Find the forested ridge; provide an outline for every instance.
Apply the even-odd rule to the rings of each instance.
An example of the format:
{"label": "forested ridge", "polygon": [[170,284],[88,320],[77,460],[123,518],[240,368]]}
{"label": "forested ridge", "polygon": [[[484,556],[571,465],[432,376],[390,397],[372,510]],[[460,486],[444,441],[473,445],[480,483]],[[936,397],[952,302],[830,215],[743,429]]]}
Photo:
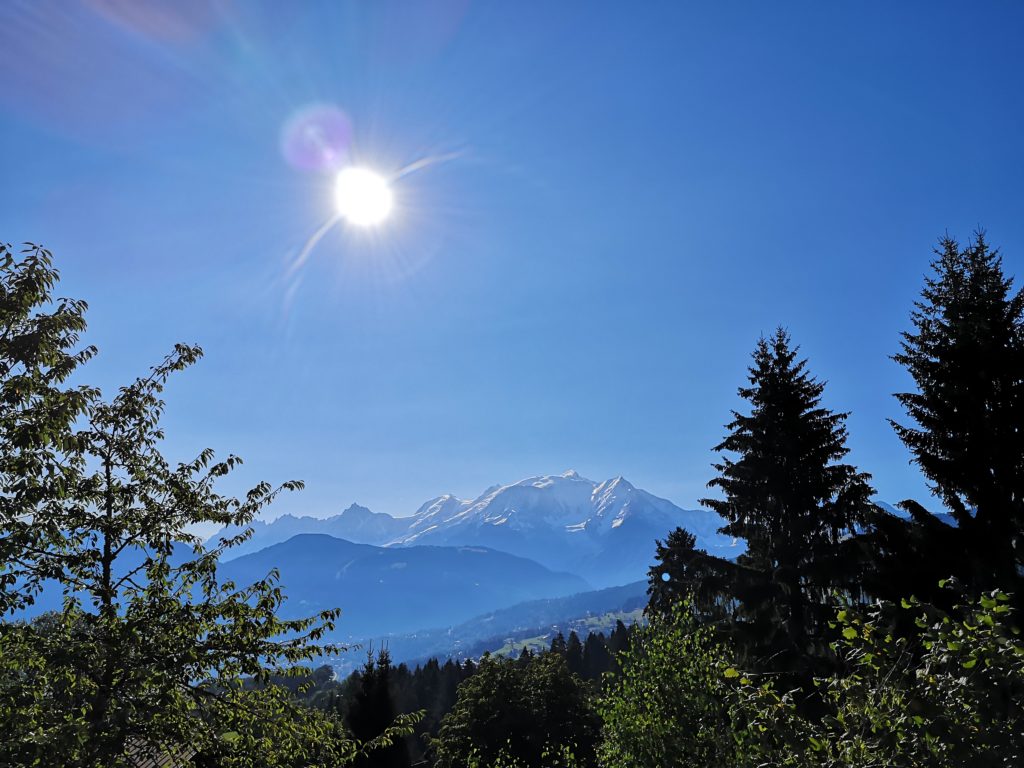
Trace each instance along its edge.
{"label": "forested ridge", "polygon": [[[190,462],[174,464],[161,455],[164,386],[203,355],[194,345],[178,345],[147,374],[110,395],[84,383],[95,349],[84,344],[86,302],[59,298],[59,273],[44,248],[0,246],[0,672],[0,766],[138,766],[144,758],[198,766],[421,766],[494,768],[565,766],[1011,766],[1024,764],[1024,648],[1019,621],[1024,579],[1024,297],[982,233],[965,243],[942,238],[893,359],[907,370],[914,387],[894,395],[905,414],[891,424],[933,492],[932,499],[903,499],[897,516],[875,503],[871,475],[848,461],[846,414],[823,406],[825,387],[784,327],[756,341],[738,409],[728,415],[702,503],[723,517],[723,533],[746,541],[746,552],[732,561],[702,551],[683,528],[652,544],[645,622],[604,634],[557,636],[546,652],[394,666],[385,648],[369,649],[362,669],[339,681],[318,661],[345,650],[324,642],[339,615],[332,609],[304,619],[280,618],[285,595],[274,571],[252,584],[234,584],[217,573],[221,555],[251,536],[250,524],[279,494],[301,489],[299,482],[260,483],[239,499],[217,489],[241,459],[204,450]],[[17,618],[46,585],[63,588],[63,608],[28,622]],[[193,532],[202,523],[241,532],[210,544]]]}

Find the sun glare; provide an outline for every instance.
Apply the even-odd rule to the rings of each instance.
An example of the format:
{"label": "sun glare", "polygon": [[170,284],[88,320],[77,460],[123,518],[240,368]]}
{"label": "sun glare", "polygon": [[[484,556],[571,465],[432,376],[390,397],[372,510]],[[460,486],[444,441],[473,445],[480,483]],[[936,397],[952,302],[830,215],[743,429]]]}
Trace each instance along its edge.
{"label": "sun glare", "polygon": [[377,173],[366,168],[351,166],[343,169],[338,173],[335,183],[335,203],[338,214],[344,219],[355,226],[368,227],[382,223],[390,214],[393,204],[393,195],[386,179]]}

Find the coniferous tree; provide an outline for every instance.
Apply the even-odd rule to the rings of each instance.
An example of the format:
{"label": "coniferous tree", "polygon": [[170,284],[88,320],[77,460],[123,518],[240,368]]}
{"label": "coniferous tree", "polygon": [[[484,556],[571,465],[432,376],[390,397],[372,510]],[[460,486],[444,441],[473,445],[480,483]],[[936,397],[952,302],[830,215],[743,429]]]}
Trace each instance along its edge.
{"label": "coniferous tree", "polygon": [[711,556],[696,547],[696,536],[682,528],[678,528],[668,534],[665,541],[656,541],[655,564],[649,571],[648,602],[647,613],[666,614],[677,604],[692,597],[694,601],[691,610],[700,614],[703,622],[719,621],[728,617],[738,597],[748,601],[760,600],[758,593],[764,582],[753,569],[739,567],[731,561]]}
{"label": "coniferous tree", "polygon": [[733,628],[748,651],[779,668],[806,673],[812,656],[821,650],[822,607],[829,592],[838,589],[856,593],[859,562],[850,538],[872,513],[870,476],[840,461],[847,455],[845,413],[835,413],[821,405],[824,384],[811,377],[788,335],[781,327],[769,338],[758,341],[749,372],[749,384],[738,392],[750,405],[750,413],[734,412],[727,437],[714,449],[726,453],[715,467],[719,474],[708,486],[722,490],[723,497],[701,500],[728,521],[720,532],[746,540],[747,550],[734,564],[695,550],[693,537],[681,531],[658,548],[659,562],[651,571],[652,607],[669,604],[692,591],[702,610],[733,615]]}
{"label": "coniferous tree", "polygon": [[524,667],[528,666],[532,661],[534,655],[528,646],[524,646],[521,650],[517,660],[520,665]]}
{"label": "coniferous tree", "polygon": [[571,673],[582,676],[584,671],[583,658],[583,646],[576,632],[571,630],[566,643],[565,655],[567,667]]}
{"label": "coniferous tree", "polygon": [[607,645],[607,649],[610,663],[610,667],[609,671],[614,674],[620,674],[619,656],[629,647],[630,639],[630,628],[625,625],[620,619],[617,619],[615,625],[608,638]]}
{"label": "coniferous tree", "polygon": [[[384,734],[394,721],[398,712],[395,701],[395,680],[396,670],[392,666],[389,652],[382,648],[374,658],[372,651],[368,652],[367,659],[356,679],[356,687],[345,716],[345,724],[356,739],[363,742],[368,742]],[[360,755],[354,764],[358,768],[407,768],[411,763],[408,750],[404,742],[397,741],[389,747]]]}
{"label": "coniferous tree", "polygon": [[584,679],[595,681],[600,680],[603,674],[611,670],[611,660],[607,646],[607,641],[601,633],[590,633],[584,643],[583,656],[583,671],[581,675]]}
{"label": "coniferous tree", "polygon": [[790,642],[803,649],[816,626],[811,611],[815,602],[822,602],[825,593],[835,587],[849,588],[853,573],[841,544],[871,512],[869,476],[839,461],[847,455],[845,413],[835,413],[820,405],[824,384],[811,377],[784,329],[778,329],[772,338],[759,341],[750,372],[750,385],[738,391],[753,406],[750,414],[734,413],[729,435],[714,449],[736,455],[735,460],[726,456],[714,468],[720,473],[708,486],[722,490],[725,498],[701,501],[729,521],[720,532],[746,540],[747,550],[740,558],[742,565],[769,575],[778,589],[776,606]]}
{"label": "coniferous tree", "polygon": [[622,652],[628,647],[630,631],[628,627],[623,623],[621,619],[617,619],[614,627],[610,634],[607,645],[609,652],[613,656]]}
{"label": "coniferous tree", "polygon": [[555,653],[565,657],[567,646],[565,636],[559,631],[552,639],[549,649],[551,653]]}
{"label": "coniferous tree", "polygon": [[918,390],[895,395],[915,424],[891,423],[955,521],[955,532],[937,521],[913,500],[902,503],[920,526],[916,538],[923,548],[916,553],[900,552],[898,557],[920,559],[948,572],[926,569],[929,577],[955,574],[980,588],[998,587],[1019,592],[1024,555],[1024,293],[1013,291],[1013,280],[1004,274],[1001,257],[979,233],[964,248],[949,236],[940,241],[930,275],[912,314],[913,331],[903,332],[902,352],[893,358],[908,369]]}

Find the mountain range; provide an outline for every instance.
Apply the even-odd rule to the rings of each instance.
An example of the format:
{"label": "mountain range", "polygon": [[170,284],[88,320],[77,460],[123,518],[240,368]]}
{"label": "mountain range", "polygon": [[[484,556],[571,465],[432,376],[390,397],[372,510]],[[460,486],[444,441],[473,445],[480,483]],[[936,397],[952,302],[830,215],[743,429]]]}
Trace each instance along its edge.
{"label": "mountain range", "polygon": [[281,543],[298,534],[315,533],[388,548],[404,548],[423,545],[484,547],[534,560],[549,569],[577,574],[598,589],[644,579],[654,556],[656,542],[680,525],[696,535],[698,546],[725,557],[734,557],[742,551],[742,545],[718,533],[722,518],[709,510],[686,510],[632,485],[621,476],[598,483],[571,471],[562,474],[531,477],[509,485],[494,485],[472,500],[448,494],[427,501],[409,517],[397,517],[353,504],[341,514],[325,518],[282,516],[270,522],[256,522],[252,538],[232,551],[235,557]]}
{"label": "mountain range", "polygon": [[[340,607],[343,613],[331,640],[344,643],[388,643],[403,659],[435,655],[467,656],[524,638],[543,637],[560,627],[584,630],[604,618],[624,615],[643,603],[648,569],[653,563],[657,543],[679,526],[695,534],[698,547],[731,560],[743,551],[743,543],[717,533],[723,519],[709,510],[685,510],[618,477],[595,483],[570,470],[560,475],[543,475],[489,488],[471,500],[448,494],[428,500],[409,516],[393,516],[353,504],[339,514],[325,518],[285,515],[271,521],[255,521],[251,538],[228,552],[219,575],[240,584],[252,583],[276,568],[287,599],[281,611],[285,617],[306,616],[323,609]],[[61,608],[62,594],[56,584],[48,586],[25,616]],[[138,561],[142,553],[126,553],[125,568]],[[348,656],[331,661],[342,669],[353,663]],[[225,529],[215,536],[235,535],[238,529]],[[182,550],[174,559],[186,559],[190,554]]]}

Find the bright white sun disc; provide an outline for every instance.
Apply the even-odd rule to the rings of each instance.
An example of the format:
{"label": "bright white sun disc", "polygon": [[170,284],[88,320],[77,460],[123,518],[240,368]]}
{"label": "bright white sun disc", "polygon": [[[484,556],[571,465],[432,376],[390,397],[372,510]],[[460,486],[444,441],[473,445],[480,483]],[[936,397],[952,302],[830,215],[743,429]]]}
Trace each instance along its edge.
{"label": "bright white sun disc", "polygon": [[393,203],[393,194],[385,178],[371,170],[353,166],[345,168],[338,173],[335,183],[335,203],[338,214],[351,224],[358,226],[371,226],[379,224],[387,218],[391,211]]}

